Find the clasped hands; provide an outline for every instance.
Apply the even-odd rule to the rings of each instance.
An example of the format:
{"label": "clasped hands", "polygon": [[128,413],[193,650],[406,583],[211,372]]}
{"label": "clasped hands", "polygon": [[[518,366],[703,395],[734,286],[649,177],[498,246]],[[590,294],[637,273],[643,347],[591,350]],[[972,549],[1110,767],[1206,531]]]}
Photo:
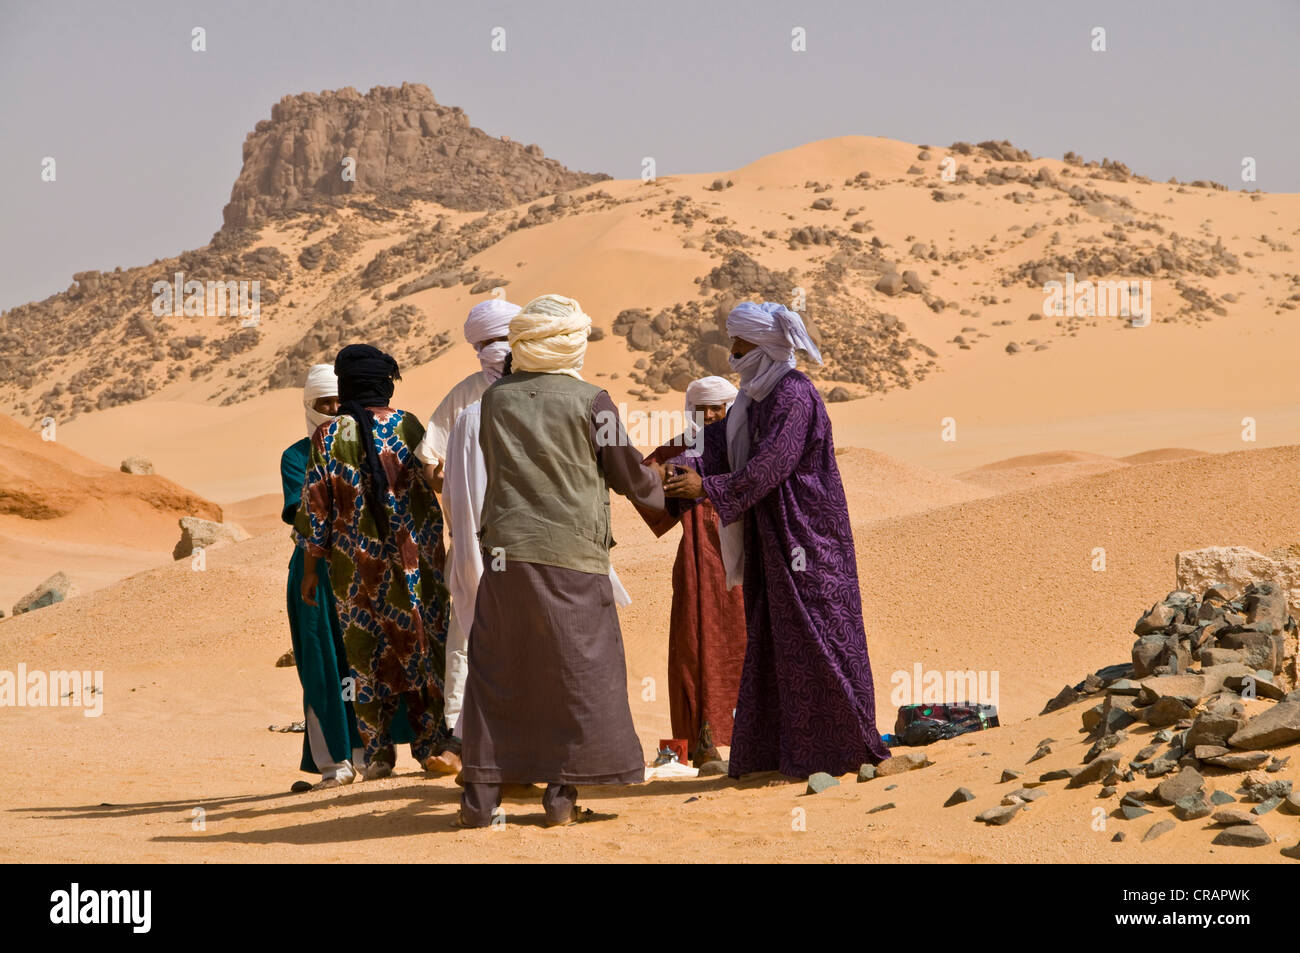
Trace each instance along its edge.
{"label": "clasped hands", "polygon": [[686,499],[697,499],[704,496],[702,479],[698,472],[692,469],[671,464],[652,463],[647,464],[659,477],[664,490],[665,496]]}

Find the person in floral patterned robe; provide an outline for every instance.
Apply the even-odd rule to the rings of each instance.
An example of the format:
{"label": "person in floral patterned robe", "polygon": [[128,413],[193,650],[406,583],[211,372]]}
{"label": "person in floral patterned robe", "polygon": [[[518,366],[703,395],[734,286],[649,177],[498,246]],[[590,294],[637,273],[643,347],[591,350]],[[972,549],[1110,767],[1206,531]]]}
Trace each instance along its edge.
{"label": "person in floral patterned robe", "polygon": [[388,406],[398,369],[391,357],[366,345],[351,345],[341,351],[335,364],[342,404],[340,416],[313,434],[295,533],[308,558],[303,583],[304,600],[311,604],[316,584],[316,559],[327,559],[355,695],[352,700],[365,749],[367,778],[384,777],[393,770],[392,721],[403,699],[413,736],[412,754],[425,767],[448,738],[443,720],[444,650],[448,617],[448,595],[442,572],[442,512],[414,452],[425,432],[417,417]]}

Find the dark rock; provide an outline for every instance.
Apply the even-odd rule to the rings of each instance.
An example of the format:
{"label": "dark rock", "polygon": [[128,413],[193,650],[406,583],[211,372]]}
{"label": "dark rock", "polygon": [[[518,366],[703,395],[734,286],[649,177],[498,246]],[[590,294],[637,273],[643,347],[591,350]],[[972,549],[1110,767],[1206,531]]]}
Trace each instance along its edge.
{"label": "dark rock", "polygon": [[994,807],[977,815],[976,820],[992,826],[1001,826],[1010,822],[1023,807],[1023,803],[1014,805]]}
{"label": "dark rock", "polygon": [[1201,794],[1204,789],[1204,779],[1195,768],[1184,768],[1160,783],[1157,787],[1155,793],[1158,800],[1165,804],[1174,804],[1179,800],[1186,797]]}
{"label": "dark rock", "polygon": [[1199,819],[1210,815],[1213,809],[1211,805],[1203,796],[1193,795],[1181,799],[1174,804],[1173,812],[1178,819],[1185,821]]}
{"label": "dark rock", "polygon": [[1075,788],[1099,781],[1118,765],[1122,756],[1119,752],[1113,750],[1102,753],[1072,777],[1066,786],[1068,788]]}
{"label": "dark rock", "polygon": [[1228,742],[1231,747],[1248,750],[1256,750],[1280,746],[1300,739],[1300,701],[1283,701],[1249,719],[1243,727],[1231,736]]}
{"label": "dark rock", "polygon": [[1245,824],[1228,827],[1217,835],[1211,843],[1216,846],[1258,847],[1272,844],[1272,837],[1263,828],[1253,824]]}
{"label": "dark rock", "polygon": [[944,807],[950,807],[973,800],[975,796],[970,790],[964,787],[958,787],[944,804]]}

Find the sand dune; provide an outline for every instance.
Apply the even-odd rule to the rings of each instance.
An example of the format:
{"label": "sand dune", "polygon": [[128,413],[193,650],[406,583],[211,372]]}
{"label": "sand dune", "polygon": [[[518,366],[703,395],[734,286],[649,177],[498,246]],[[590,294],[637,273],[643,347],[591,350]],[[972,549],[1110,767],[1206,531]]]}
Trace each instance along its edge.
{"label": "sand dune", "polygon": [[958,479],[998,493],[1005,493],[1093,475],[1124,467],[1124,463],[1101,455],[1072,451],[1057,451],[1019,456],[995,462],[958,474]]}
{"label": "sand dune", "polygon": [[0,607],[7,609],[36,585],[57,571],[66,572],[81,592],[92,591],[127,574],[171,559],[171,551],[179,536],[177,517],[188,515],[221,520],[221,508],[161,476],[128,474],[85,458],[57,440],[47,441],[8,418],[0,415]]}

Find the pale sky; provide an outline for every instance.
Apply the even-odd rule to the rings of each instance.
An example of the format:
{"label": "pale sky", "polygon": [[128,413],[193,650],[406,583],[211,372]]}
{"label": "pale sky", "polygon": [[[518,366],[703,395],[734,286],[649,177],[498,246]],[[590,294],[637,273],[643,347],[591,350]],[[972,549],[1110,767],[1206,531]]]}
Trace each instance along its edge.
{"label": "pale sky", "polygon": [[[221,224],[247,132],[287,93],[424,82],[442,104],[461,106],[485,132],[534,143],[571,168],[636,178],[642,156],[655,156],[658,174],[728,170],[780,149],[839,135],[873,135],[943,146],[959,140],[1007,139],[1037,155],[1116,159],[1153,178],[1212,179],[1238,189],[1243,156],[1256,158],[1258,189],[1300,192],[1300,130],[1295,99],[1300,86],[1300,4],[1294,0],[1106,0],[929,0],[919,3],[734,0],[459,2],[301,0],[196,2],[182,0],[0,0],[0,309],[63,291],[76,271],[138,266],[205,244]],[[191,29],[206,29],[207,52],[191,51]],[[491,52],[491,31],[506,29],[506,52]],[[806,30],[807,52],[790,50],[794,27]],[[1090,50],[1094,27],[1106,29],[1106,52]],[[56,182],[40,179],[45,156],[56,158]]]}

